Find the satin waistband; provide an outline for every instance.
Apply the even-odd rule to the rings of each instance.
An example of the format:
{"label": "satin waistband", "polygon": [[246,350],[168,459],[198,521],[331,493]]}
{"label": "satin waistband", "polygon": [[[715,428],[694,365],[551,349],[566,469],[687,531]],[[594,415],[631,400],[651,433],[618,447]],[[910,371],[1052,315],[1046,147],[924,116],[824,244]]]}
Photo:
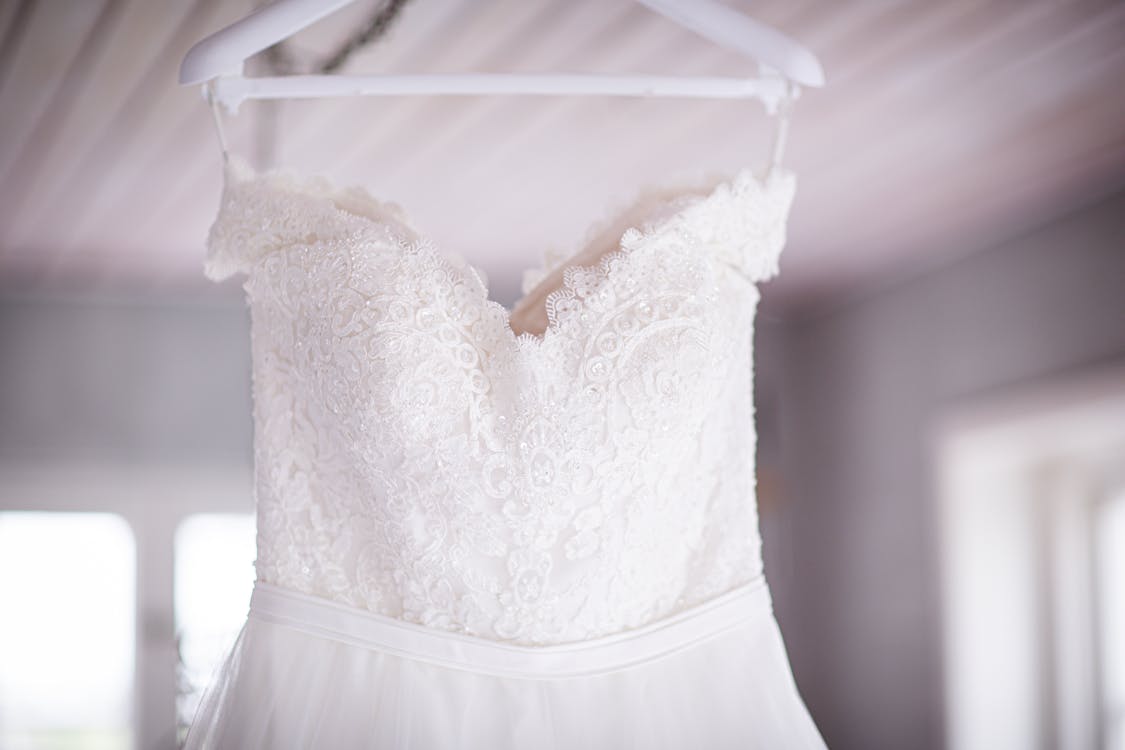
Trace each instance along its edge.
{"label": "satin waistband", "polygon": [[534,678],[578,677],[616,671],[671,655],[735,628],[758,617],[772,615],[772,599],[763,576],[695,607],[638,628],[585,641],[541,646],[519,645],[427,627],[260,581],[254,582],[249,617],[291,628],[316,636],[442,666],[507,677]]}

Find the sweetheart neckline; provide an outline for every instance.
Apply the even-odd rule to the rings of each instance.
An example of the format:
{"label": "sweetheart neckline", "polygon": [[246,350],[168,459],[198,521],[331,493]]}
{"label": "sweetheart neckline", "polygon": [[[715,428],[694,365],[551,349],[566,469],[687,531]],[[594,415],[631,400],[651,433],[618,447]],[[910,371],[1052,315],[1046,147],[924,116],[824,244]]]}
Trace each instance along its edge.
{"label": "sweetheart neckline", "polygon": [[[416,247],[429,253],[443,267],[452,272],[468,270],[475,281],[482,302],[498,311],[507,335],[519,349],[527,345],[537,350],[545,347],[558,333],[554,304],[573,291],[573,281],[578,274],[594,274],[593,294],[609,282],[614,264],[654,237],[683,221],[693,212],[749,184],[762,194],[781,183],[794,179],[793,171],[779,167],[760,179],[747,165],[727,174],[708,176],[708,185],[676,188],[649,184],[637,190],[631,203],[617,202],[615,209],[588,223],[584,240],[578,250],[549,266],[545,260],[537,267],[528,266],[519,269],[521,278],[530,271],[544,271],[537,283],[509,306],[491,298],[486,277],[480,268],[456,250],[443,251],[428,233],[419,226],[409,211],[397,202],[377,197],[361,184],[338,183],[322,172],[306,173],[290,165],[279,165],[263,170],[256,169],[247,160],[236,154],[229,154],[224,163],[223,178],[226,185],[233,179],[327,202],[334,212],[381,226],[396,223],[412,232],[418,239]],[[547,323],[542,333],[518,332],[512,327],[512,317],[561,268],[563,274],[557,286],[544,296],[542,303],[547,315]],[[577,264],[576,260],[590,250],[596,238],[589,237],[599,228],[603,235],[653,192],[659,195],[640,220],[614,232],[605,251],[590,264]],[[341,206],[340,200],[346,196],[360,199],[364,207],[379,216],[357,212]]]}

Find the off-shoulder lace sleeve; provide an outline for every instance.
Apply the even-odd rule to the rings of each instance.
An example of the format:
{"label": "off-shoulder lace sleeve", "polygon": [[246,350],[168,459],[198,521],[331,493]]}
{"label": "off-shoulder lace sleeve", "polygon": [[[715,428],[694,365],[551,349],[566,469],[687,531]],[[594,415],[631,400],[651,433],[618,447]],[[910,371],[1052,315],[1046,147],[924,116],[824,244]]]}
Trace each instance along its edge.
{"label": "off-shoulder lace sleeve", "polygon": [[284,243],[286,216],[292,216],[292,211],[279,210],[275,200],[254,183],[252,169],[234,155],[224,164],[223,184],[218,213],[210,228],[207,238],[203,274],[212,281],[221,281],[235,274],[248,272],[254,261],[271,249]]}
{"label": "off-shoulder lace sleeve", "polygon": [[377,201],[361,187],[336,188],[324,177],[302,178],[287,169],[258,173],[242,158],[232,154],[224,166],[224,183],[217,215],[208,233],[203,275],[214,281],[221,281],[237,273],[248,273],[262,257],[274,251],[299,244],[311,245],[341,239],[358,231],[382,235],[392,231],[407,237],[413,236],[400,207],[395,203]]}
{"label": "off-shoulder lace sleeve", "polygon": [[687,228],[697,242],[709,251],[714,259],[735,270],[752,282],[766,281],[778,274],[780,255],[786,243],[788,218],[796,186],[795,174],[781,170],[761,181],[747,170],[741,173],[730,183],[723,186],[713,200],[702,203],[686,222]]}

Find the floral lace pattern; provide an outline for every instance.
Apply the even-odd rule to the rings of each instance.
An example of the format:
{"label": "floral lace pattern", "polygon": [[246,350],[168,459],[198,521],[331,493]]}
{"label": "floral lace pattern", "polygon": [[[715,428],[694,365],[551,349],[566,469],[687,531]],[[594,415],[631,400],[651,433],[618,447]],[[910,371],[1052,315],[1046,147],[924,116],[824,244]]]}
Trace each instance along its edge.
{"label": "floral lace pattern", "polygon": [[440,253],[396,204],[376,200],[364,190],[282,170],[258,173],[232,155],[218,214],[210,232],[204,272],[215,281],[241,272],[252,322],[255,488],[259,579],[420,624],[520,644],[561,644],[635,628],[710,599],[762,574],[756,503],[752,331],[759,294],[756,283],[775,275],[796,180],[786,171],[761,181],[746,170],[707,189],[648,200],[641,219],[592,265],[570,265],[556,254],[523,275],[525,296],[562,268],[559,286],[546,293],[547,328],[540,334],[514,332],[509,309],[490,299],[483,274],[458,256]]}

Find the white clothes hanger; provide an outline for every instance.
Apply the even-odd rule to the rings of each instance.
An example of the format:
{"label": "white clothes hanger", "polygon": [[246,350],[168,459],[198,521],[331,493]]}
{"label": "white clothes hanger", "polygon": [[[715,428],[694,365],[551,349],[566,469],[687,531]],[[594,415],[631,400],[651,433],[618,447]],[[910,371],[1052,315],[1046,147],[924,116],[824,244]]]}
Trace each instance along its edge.
{"label": "white clothes hanger", "polygon": [[183,58],[178,79],[182,85],[204,84],[204,95],[233,114],[246,99],[309,98],[367,95],[464,95],[495,94],[733,98],[760,98],[770,114],[776,113],[780,104],[796,97],[801,86],[818,87],[824,84],[823,68],[815,55],[782,33],[714,0],[636,0],[641,4],[717,44],[758,62],[760,71],[759,77],[685,77],[638,75],[553,74],[302,75],[251,78],[243,75],[244,62],[251,56],[283,40],[356,0],[278,0],[197,42]]}

